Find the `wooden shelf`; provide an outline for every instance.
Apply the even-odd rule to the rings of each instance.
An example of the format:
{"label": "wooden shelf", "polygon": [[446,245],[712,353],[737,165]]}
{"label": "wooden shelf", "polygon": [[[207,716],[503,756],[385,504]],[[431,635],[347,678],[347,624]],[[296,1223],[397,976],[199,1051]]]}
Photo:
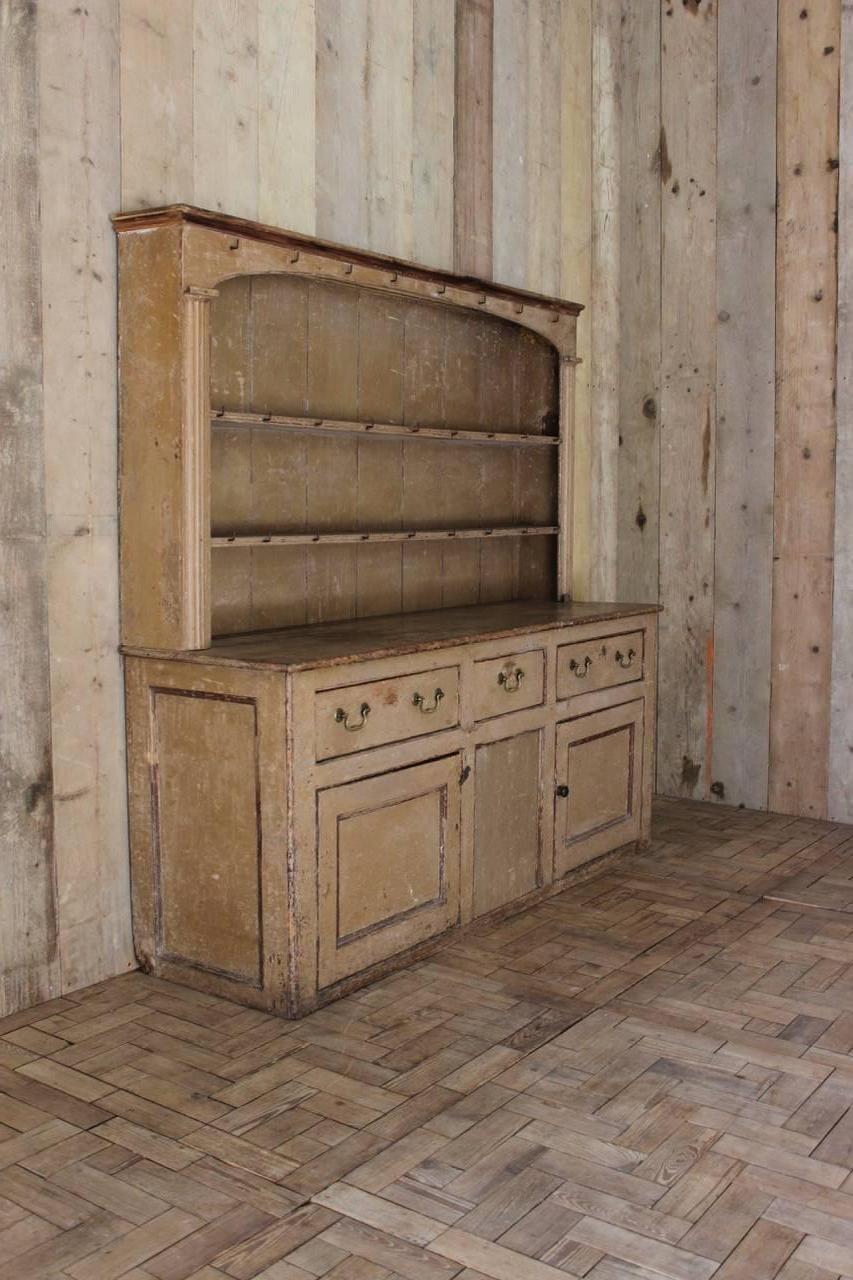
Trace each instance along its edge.
{"label": "wooden shelf", "polygon": [[521,447],[555,447],[559,445],[559,436],[446,428],[341,420],[334,420],[303,416],[282,416],[220,410],[210,414],[213,425],[226,423],[254,427],[268,427],[300,432],[350,436],[366,435],[406,439],[431,439],[464,444]]}
{"label": "wooden shelf", "polygon": [[261,546],[269,545],[288,546],[323,544],[399,543],[404,542],[542,536],[559,534],[559,525],[531,525],[445,530],[356,531],[314,533],[306,532],[282,534],[215,535],[210,538],[212,547]]}

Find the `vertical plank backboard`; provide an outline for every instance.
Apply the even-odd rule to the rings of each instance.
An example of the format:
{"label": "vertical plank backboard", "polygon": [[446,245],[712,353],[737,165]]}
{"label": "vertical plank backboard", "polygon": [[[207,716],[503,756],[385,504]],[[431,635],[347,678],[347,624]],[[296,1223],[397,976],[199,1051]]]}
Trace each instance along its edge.
{"label": "vertical plank backboard", "polygon": [[310,234],[314,234],[316,221],[315,178],[315,0],[258,0],[258,216],[261,221]]}
{"label": "vertical plank backboard", "polygon": [[319,235],[345,243],[361,246],[368,245],[367,186],[367,113],[366,90],[367,72],[368,0],[316,0],[316,228]]}
{"label": "vertical plank backboard", "polygon": [[258,217],[258,0],[197,0],[194,5],[193,72],[193,149],[194,199],[200,206],[250,218]]}
{"label": "vertical plank backboard", "polygon": [[620,444],[618,453],[616,599],[658,600],[660,442],[659,427],[659,394],[661,322],[661,183],[669,179],[669,162],[660,117],[660,66],[661,6],[642,0],[624,0],[621,65],[619,314],[620,326],[619,422]]}
{"label": "vertical plank backboard", "polygon": [[456,88],[454,227],[454,267],[459,272],[490,278],[493,268],[492,207],[493,177],[493,127],[492,114],[493,52],[493,0],[456,0]]}
{"label": "vertical plank backboard", "polygon": [[839,0],[815,0],[806,7],[784,3],[779,10],[778,116],[777,120],[778,180],[776,346],[775,563],[773,582],[769,803],[773,810],[824,817],[827,803],[832,631],[832,573],[835,472],[835,377],[838,151],[838,87],[840,11]]}
{"label": "vertical plank backboard", "polygon": [[492,269],[495,280],[525,288],[527,280],[528,204],[529,174],[528,121],[529,67],[528,52],[529,6],[525,3],[498,3],[494,12],[493,50],[493,167],[494,177],[492,195],[493,255]]}
{"label": "vertical plank backboard", "polygon": [[560,34],[561,30],[561,0],[529,0],[527,54],[528,76],[528,103],[526,149],[528,156],[528,183],[526,195],[528,232],[524,287],[548,294],[560,294],[561,188],[561,106],[562,82]]}
{"label": "vertical plank backboard", "polygon": [[562,239],[561,292],[586,306],[578,321],[577,354],[582,361],[575,379],[575,405],[572,458],[574,500],[572,507],[572,571],[571,594],[580,599],[589,598],[590,571],[589,500],[590,470],[590,344],[592,289],[591,266],[591,175],[592,171],[591,148],[592,84],[591,71],[591,0],[576,0],[562,6],[561,48],[562,52],[562,91],[561,140],[562,172],[561,201]]}
{"label": "vertical plank backboard", "polygon": [[714,661],[714,726],[711,793],[725,802],[763,809],[767,803],[769,744],[771,583],[773,570],[773,478],[775,374],[774,337],[775,253],[776,0],[753,0],[746,6],[735,0],[720,0],[719,22],[717,266],[717,384]]}
{"label": "vertical plank backboard", "polygon": [[455,0],[414,0],[413,105],[412,247],[415,260],[434,266],[453,268],[454,132]]}
{"label": "vertical plank backboard", "polygon": [[367,243],[370,248],[404,258],[411,258],[413,247],[413,41],[414,33],[413,0],[368,0],[366,81],[367,87]]}
{"label": "vertical plank backboard", "polygon": [[836,452],[834,591],[830,764],[828,816],[833,821],[853,822],[853,596],[850,588],[853,581],[853,1],[842,0],[839,174],[839,195],[837,381],[838,438]]}
{"label": "vertical plank backboard", "polygon": [[660,632],[660,666],[666,677],[659,684],[658,790],[667,795],[703,795],[709,785],[713,664],[715,294],[716,106],[717,10],[714,2],[666,6],[662,20],[662,126],[666,135],[671,174],[663,189],[661,278],[663,295],[661,407],[661,599],[664,606]]}
{"label": "vertical plank backboard", "polygon": [[592,49],[592,267],[594,286],[591,321],[590,494],[590,596],[594,599],[612,599],[616,589],[616,542],[617,468],[619,429],[620,314],[620,80],[621,10],[609,0],[593,0]]}
{"label": "vertical plank backboard", "polygon": [[53,852],[53,785],[51,761],[46,576],[39,217],[38,124],[39,120],[37,19],[35,7],[5,0],[0,3],[0,72],[3,88],[4,126],[0,134],[0,175],[5,193],[0,212],[4,244],[4,305],[0,310],[0,384],[4,407],[4,445],[0,455],[0,567],[11,607],[0,613],[0,647],[4,655],[0,744],[4,763],[0,793],[0,821],[4,835],[3,891],[0,895],[0,1016],[51,997],[58,985],[57,915]]}
{"label": "vertical plank backboard", "polygon": [[119,639],[117,491],[116,245],[106,213],[121,201],[120,142],[114,126],[119,107],[119,26],[116,6],[39,6],[40,161],[43,316],[43,389],[48,530],[48,604],[51,657],[50,687],[56,804],[54,842],[60,917],[60,958],[63,989],[79,988],[132,967],[127,862],[122,678]]}
{"label": "vertical plank backboard", "polygon": [[120,24],[121,128],[121,208],[128,209],[194,200],[193,145],[193,4],[174,4],[173,0],[119,0]]}

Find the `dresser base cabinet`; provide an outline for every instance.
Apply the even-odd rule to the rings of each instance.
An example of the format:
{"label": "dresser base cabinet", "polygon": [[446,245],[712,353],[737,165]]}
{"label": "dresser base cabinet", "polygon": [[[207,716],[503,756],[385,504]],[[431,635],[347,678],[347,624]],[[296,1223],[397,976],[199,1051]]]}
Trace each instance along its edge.
{"label": "dresser base cabinet", "polygon": [[[137,952],[145,968],[165,978],[293,1018],[412,959],[458,930],[529,905],[570,883],[587,864],[619,848],[640,846],[649,836],[653,736],[656,615],[641,607],[530,603],[299,628],[221,642],[198,654],[127,653],[126,668],[134,922]],[[566,652],[595,655],[597,689],[572,675],[563,697]],[[629,679],[616,656],[620,631],[644,657]]]}

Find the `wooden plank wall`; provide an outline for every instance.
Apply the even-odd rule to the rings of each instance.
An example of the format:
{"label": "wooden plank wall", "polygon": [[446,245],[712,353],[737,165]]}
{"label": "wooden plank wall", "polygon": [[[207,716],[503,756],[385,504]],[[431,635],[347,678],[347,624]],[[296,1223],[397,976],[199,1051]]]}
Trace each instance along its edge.
{"label": "wooden plank wall", "polygon": [[42,400],[42,360],[38,164],[37,29],[34,10],[13,0],[2,0],[0,7],[0,80],[4,127],[0,133],[0,180],[4,194],[0,212],[4,249],[2,273],[3,304],[0,308],[0,386],[3,444],[0,454],[0,562],[5,602],[0,614],[0,757],[0,829],[3,833],[2,888],[0,895],[0,1010],[36,1003],[53,995],[58,971],[55,874],[52,833],[53,785],[50,734],[48,634],[46,586],[47,546],[44,493],[44,424]]}
{"label": "wooden plank wall", "polygon": [[[658,787],[661,792],[816,816],[853,820],[853,651],[849,637],[853,528],[849,466],[849,339],[842,299],[836,376],[836,275],[850,235],[850,196],[838,209],[839,95],[853,80],[850,32],[841,59],[841,0],[749,0],[662,0],[658,41],[645,0],[623,0],[621,165],[620,432],[617,513],[617,582],[620,599],[659,590],[664,609],[660,655]],[[836,475],[836,382],[839,396],[839,458]]]}
{"label": "wooden plank wall", "polygon": [[[839,456],[833,464],[838,91],[850,117],[853,50],[849,1],[835,0],[608,0],[162,0],[90,0],[85,7],[0,3],[5,121],[0,156],[16,201],[5,209],[7,306],[2,316],[5,398],[14,446],[2,454],[16,502],[0,507],[2,554],[19,604],[3,635],[7,754],[3,816],[12,886],[0,901],[2,1003],[9,1007],[92,981],[130,965],[116,575],[114,254],[107,216],[118,208],[186,200],[569,296],[589,305],[580,322],[573,525],[574,595],[664,596],[659,784],[664,791],[853,817],[853,705],[850,318],[842,309],[838,324]],[[837,241],[849,293],[853,208],[847,178]],[[9,922],[24,913],[30,935],[9,952]],[[771,169],[779,181],[779,217],[772,210]],[[403,571],[420,582],[430,565],[410,564]],[[848,118],[840,155],[851,152]]]}
{"label": "wooden plank wall", "polygon": [[[16,502],[0,507],[2,554],[20,606],[3,636],[6,773],[2,823],[10,842],[11,889],[0,897],[0,1013],[122,970],[131,964],[116,563],[115,262],[109,215],[118,209],[187,201],[423,260],[590,301],[593,259],[605,265],[612,285],[608,311],[595,331],[602,360],[618,338],[613,287],[618,269],[616,23],[593,59],[593,32],[606,20],[606,0],[185,0],[90,0],[86,6],[28,5],[0,0],[6,122],[0,153],[16,202],[4,211],[8,308],[0,318],[15,448],[1,455]],[[616,418],[612,377],[596,381],[590,355],[595,308],[583,317],[578,402],[579,472],[615,489]],[[586,594],[611,517],[582,484],[574,527],[580,547],[577,594]],[[403,583],[416,592],[429,580],[431,549],[407,548]],[[606,448],[589,432],[593,417],[610,425]]]}
{"label": "wooden plank wall", "polygon": [[841,51],[842,69],[840,90],[838,292],[837,359],[837,433],[835,503],[834,589],[831,718],[831,745],[829,767],[829,812],[846,821],[853,821],[853,592],[850,587],[853,582],[853,0],[843,0],[841,20]]}

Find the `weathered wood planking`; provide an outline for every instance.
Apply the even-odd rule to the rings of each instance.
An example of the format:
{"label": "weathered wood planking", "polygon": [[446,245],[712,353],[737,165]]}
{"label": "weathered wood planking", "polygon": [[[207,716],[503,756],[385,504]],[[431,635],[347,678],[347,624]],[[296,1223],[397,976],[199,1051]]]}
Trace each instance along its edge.
{"label": "weathered wood planking", "polygon": [[708,787],[712,725],[714,526],[715,241],[717,11],[712,0],[665,6],[662,18],[661,90],[662,118],[671,173],[663,188],[662,238],[661,505],[660,595],[664,605],[660,641],[660,668],[665,674],[659,693],[658,790],[666,795],[704,795]]}
{"label": "weathered wood planking", "polygon": [[529,0],[528,69],[529,73],[527,138],[528,166],[527,210],[528,230],[526,287],[549,294],[560,293],[561,183],[561,154],[560,147],[562,76],[561,71],[561,0]]}
{"label": "weathered wood planking", "polygon": [[258,217],[263,221],[311,234],[315,231],[316,211],[315,186],[315,0],[258,0]]}
{"label": "weathered wood planking", "polygon": [[560,292],[561,118],[560,10],[553,0],[527,0],[522,4],[497,4],[494,13],[493,107],[493,275],[496,280],[550,293]]}
{"label": "weathered wood planking", "polygon": [[43,331],[43,387],[48,535],[48,608],[50,628],[50,683],[55,793],[54,845],[60,914],[60,965],[63,990],[76,989],[133,966],[129,921],[129,885],[124,847],[127,826],[123,734],[122,675],[118,652],[119,628],[116,466],[116,241],[104,212],[120,202],[120,149],[113,123],[119,108],[119,17],[108,5],[83,8],[39,8],[39,70]]}
{"label": "weathered wood planking", "polygon": [[621,8],[607,0],[592,0],[592,251],[590,455],[590,598],[611,599],[616,592],[617,480],[619,425],[620,345],[620,136]]}
{"label": "weathered wood planking", "polygon": [[832,583],[835,426],[836,246],[840,8],[838,0],[815,0],[806,7],[783,3],[779,11],[777,163],[779,200],[777,228],[775,527],[772,627],[772,670],[769,804],[773,810],[823,817],[827,803],[832,627]]}
{"label": "weathered wood planking", "polygon": [[414,0],[413,65],[412,248],[415,261],[450,269],[453,265],[455,68],[455,0]]}
{"label": "weathered wood planking", "polygon": [[746,6],[735,0],[721,0],[719,13],[717,199],[717,380],[714,647],[714,723],[711,794],[726,802],[761,809],[768,804],[771,596],[773,565],[773,491],[775,368],[773,313],[775,304],[776,0],[753,0]]}
{"label": "weathered wood planking", "polygon": [[661,5],[649,5],[646,0],[624,0],[621,67],[619,313],[620,330],[619,443],[616,513],[617,530],[616,599],[627,599],[635,593],[652,600],[658,597],[660,469],[659,396],[661,321],[661,183],[669,177],[665,135],[660,126],[660,63]]}
{"label": "weathered wood planking", "polygon": [[366,85],[367,89],[367,246],[404,258],[411,258],[413,251],[413,137],[414,23],[413,0],[368,0]]}
{"label": "weathered wood planking", "polygon": [[0,1015],[50,997],[58,987],[57,912],[52,836],[53,806],[46,585],[39,212],[39,124],[37,15],[34,7],[4,0],[0,4],[0,71],[4,125],[0,135],[0,178],[5,196],[0,211],[4,248],[2,275],[5,302],[0,311],[0,392],[4,409],[3,448],[0,452],[0,565],[7,605],[0,614],[0,651],[3,655],[0,732],[3,767],[0,779],[0,822],[3,834],[3,889],[0,895]]}
{"label": "weathered wood planking", "polygon": [[530,160],[527,144],[528,96],[530,85],[528,49],[529,29],[528,2],[514,4],[497,4],[494,14],[493,53],[493,155],[494,177],[492,196],[493,252],[493,275],[496,280],[522,287],[526,284],[527,260],[529,164]]}
{"label": "weathered wood planking", "polygon": [[368,242],[367,187],[367,108],[366,101],[368,0],[316,0],[316,228],[319,235],[354,245],[366,246]]}
{"label": "weathered wood planking", "polygon": [[853,593],[853,390],[853,2],[843,0],[841,14],[840,125],[839,154],[839,204],[837,358],[837,420],[831,721],[828,816],[835,821],[853,821]]}
{"label": "weathered wood planking", "polygon": [[119,0],[121,83],[121,164],[122,176],[121,207],[132,208],[193,200],[193,4],[174,5],[173,0]]}
{"label": "weathered wood planking", "polygon": [[561,207],[562,233],[561,292],[586,306],[578,321],[578,355],[582,362],[576,370],[573,459],[574,495],[572,521],[572,594],[579,599],[589,598],[591,561],[590,542],[590,435],[591,317],[592,295],[591,253],[592,164],[591,143],[592,95],[591,56],[592,23],[591,0],[577,0],[562,6],[561,53],[562,112],[561,117]]}
{"label": "weathered wood planking", "polygon": [[454,246],[454,267],[458,272],[491,277],[493,269],[492,201],[493,193],[493,0],[456,0],[455,52]]}
{"label": "weathered wood planking", "polygon": [[194,199],[200,206],[251,218],[258,215],[259,160],[258,141],[258,0],[195,0],[193,7],[194,24],[193,53],[193,149]]}

